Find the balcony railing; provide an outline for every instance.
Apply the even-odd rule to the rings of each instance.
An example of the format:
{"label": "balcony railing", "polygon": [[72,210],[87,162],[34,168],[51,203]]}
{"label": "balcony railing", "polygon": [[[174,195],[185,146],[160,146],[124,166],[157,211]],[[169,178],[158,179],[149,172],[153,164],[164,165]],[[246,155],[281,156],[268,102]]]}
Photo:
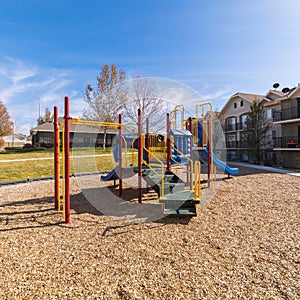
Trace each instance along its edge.
{"label": "balcony railing", "polygon": [[274,147],[277,148],[294,148],[299,147],[299,141],[298,136],[288,136],[284,137],[278,137],[275,139],[275,143]]}
{"label": "balcony railing", "polygon": [[229,149],[239,149],[244,148],[246,147],[243,142],[239,141],[227,141],[226,144],[226,148]]}
{"label": "balcony railing", "polygon": [[235,124],[228,124],[222,129],[226,132],[231,131],[243,130],[245,128],[245,124],[243,123],[237,123]]}
{"label": "balcony railing", "polygon": [[297,107],[291,107],[293,108],[282,109],[274,112],[274,121],[280,121],[293,119],[300,118],[300,114]]}

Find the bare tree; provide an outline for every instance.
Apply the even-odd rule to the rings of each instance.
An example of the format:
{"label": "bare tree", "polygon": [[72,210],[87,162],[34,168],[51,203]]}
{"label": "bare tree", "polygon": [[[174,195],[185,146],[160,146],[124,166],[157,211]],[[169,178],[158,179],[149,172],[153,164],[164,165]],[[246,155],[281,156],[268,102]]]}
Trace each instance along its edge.
{"label": "bare tree", "polygon": [[1,100],[0,101],[0,148],[4,143],[2,136],[9,134],[13,132],[13,123],[7,109]]}
{"label": "bare tree", "polygon": [[150,121],[150,127],[155,130],[158,131],[165,127],[166,121],[166,113],[169,109],[168,103],[162,100],[157,89],[156,84],[150,79],[137,77],[132,80],[129,91],[129,101],[123,105],[124,116],[128,119],[129,122],[138,123],[138,118],[137,109],[140,108],[143,113],[143,128],[145,128],[146,120],[148,117]]}
{"label": "bare tree", "polygon": [[48,122],[51,123],[53,120],[53,116],[51,116],[51,112],[48,107],[45,110],[45,112],[44,117],[40,116],[38,117],[37,122],[38,125],[41,125]]}
{"label": "bare tree", "polygon": [[45,113],[44,120],[47,124],[47,122],[52,123],[53,121],[53,116],[51,116],[51,112],[48,107],[45,109]]}
{"label": "bare tree", "polygon": [[[119,69],[113,64],[110,66],[106,63],[102,68],[100,75],[97,79],[97,86],[95,90],[90,84],[87,85],[84,100],[88,104],[88,108],[83,111],[83,118],[88,120],[92,120],[102,122],[116,122],[118,119],[118,114],[121,108],[127,101],[127,92],[124,87],[125,77],[125,71]],[[105,150],[107,128],[104,126],[104,138],[103,147]]]}

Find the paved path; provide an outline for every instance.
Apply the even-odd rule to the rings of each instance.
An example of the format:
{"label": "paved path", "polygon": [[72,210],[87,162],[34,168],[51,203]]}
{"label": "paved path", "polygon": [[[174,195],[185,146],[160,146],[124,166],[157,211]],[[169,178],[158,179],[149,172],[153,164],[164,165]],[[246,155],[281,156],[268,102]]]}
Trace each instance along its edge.
{"label": "paved path", "polygon": [[[18,162],[27,161],[45,160],[53,160],[53,157],[47,157],[43,158],[32,158],[16,159],[0,160],[0,163]],[[77,158],[90,157],[107,156],[111,156],[111,154],[100,154],[96,155],[89,155],[75,156],[71,156],[71,158]]]}
{"label": "paved path", "polygon": [[283,169],[271,167],[258,165],[248,164],[250,163],[234,162],[229,162],[230,165],[245,167],[252,168],[269,171],[272,172],[280,173],[282,174],[286,174],[294,176],[300,176],[300,172],[295,172]]}

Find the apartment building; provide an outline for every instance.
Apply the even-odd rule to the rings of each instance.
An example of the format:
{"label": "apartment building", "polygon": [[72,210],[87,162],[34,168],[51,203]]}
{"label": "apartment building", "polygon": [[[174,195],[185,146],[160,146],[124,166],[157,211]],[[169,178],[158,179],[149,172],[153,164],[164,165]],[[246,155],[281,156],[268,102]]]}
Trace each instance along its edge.
{"label": "apartment building", "polygon": [[279,162],[284,166],[292,168],[300,168],[300,86],[298,83],[298,86],[291,89],[284,89],[285,93],[279,98],[280,104],[280,108],[274,112],[274,125],[279,126],[281,131],[281,135],[276,138],[274,149],[276,151]]}
{"label": "apartment building", "polygon": [[244,93],[237,93],[231,96],[220,112],[219,117],[225,135],[227,152],[227,159],[232,160],[240,160],[245,161],[249,160],[247,153],[247,149],[243,143],[243,137],[245,126],[245,121],[250,110],[250,106],[254,100],[262,101],[265,112],[266,120],[269,124],[270,128],[266,135],[263,147],[265,154],[265,163],[271,165],[281,165],[285,167],[296,168],[300,168],[300,83],[298,86],[290,89],[285,87],[282,91],[275,89],[270,90],[264,95]]}
{"label": "apartment building", "polygon": [[271,165],[276,164],[277,158],[273,150],[277,138],[281,137],[280,126],[273,123],[273,117],[276,111],[280,110],[280,103],[279,99],[284,95],[283,93],[275,90],[270,90],[266,95],[243,93],[237,93],[231,96],[220,112],[219,117],[225,136],[227,152],[227,159],[232,160],[248,161],[249,159],[246,147],[243,142],[243,135],[245,131],[245,123],[250,110],[250,107],[254,100],[262,101],[265,110],[266,120],[269,124],[270,128],[266,135],[263,147],[265,154],[265,162]]}
{"label": "apartment building", "polygon": [[248,114],[250,110],[250,106],[256,98],[259,101],[265,97],[263,95],[244,93],[237,93],[230,97],[230,98],[219,113],[219,119],[221,123],[225,137],[226,146],[227,150],[227,159],[232,160],[248,160],[248,157],[245,150],[246,150],[242,142],[242,137],[245,126],[245,122]]}

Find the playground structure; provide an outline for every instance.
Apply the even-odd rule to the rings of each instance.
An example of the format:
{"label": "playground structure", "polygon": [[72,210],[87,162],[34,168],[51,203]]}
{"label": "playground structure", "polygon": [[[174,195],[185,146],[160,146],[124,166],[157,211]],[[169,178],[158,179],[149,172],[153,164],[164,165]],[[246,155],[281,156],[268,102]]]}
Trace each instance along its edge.
{"label": "playground structure", "polygon": [[[213,183],[216,178],[216,169],[221,168],[225,173],[233,175],[238,174],[238,169],[229,167],[226,163],[220,161],[213,152],[213,130],[212,107],[210,103],[204,103],[196,105],[196,117],[185,120],[184,105],[177,105],[174,110],[166,115],[166,134],[151,134],[148,119],[146,125],[146,134],[142,128],[142,111],[138,108],[138,127],[137,134],[122,134],[122,128],[127,125],[122,123],[122,115],[119,115],[118,123],[92,122],[70,117],[70,107],[69,98],[65,96],[65,111],[63,124],[58,123],[58,109],[54,106],[54,161],[55,183],[55,208],[63,212],[66,223],[70,223],[70,124],[83,124],[93,126],[110,127],[118,129],[116,141],[113,151],[114,160],[119,164],[105,176],[101,176],[101,180],[106,181],[110,180],[119,181],[119,197],[122,194],[124,174],[129,169],[138,176],[137,189],[138,203],[142,203],[142,180],[159,195],[159,202],[165,215],[190,216],[197,216],[201,193],[201,173],[205,174],[208,189],[213,189]],[[62,166],[59,159],[60,144],[62,145]],[[130,164],[126,158],[129,153],[131,157]],[[205,108],[209,109],[205,115]],[[62,140],[60,142],[60,128]]]}

